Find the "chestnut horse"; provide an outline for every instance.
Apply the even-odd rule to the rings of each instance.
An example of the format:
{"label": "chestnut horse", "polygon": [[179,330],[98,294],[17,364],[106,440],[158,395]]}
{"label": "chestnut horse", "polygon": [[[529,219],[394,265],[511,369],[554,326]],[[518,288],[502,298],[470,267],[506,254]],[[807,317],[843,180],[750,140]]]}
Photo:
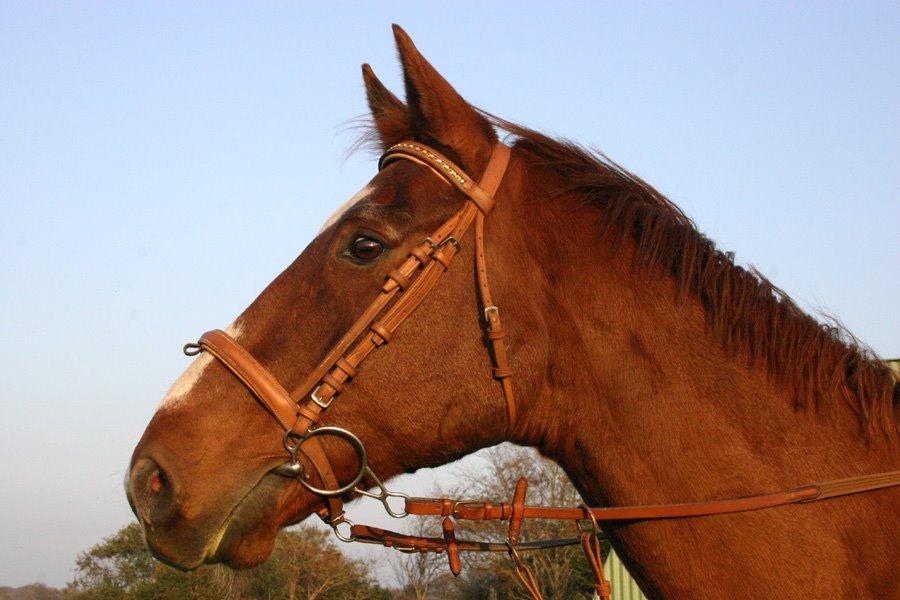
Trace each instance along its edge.
{"label": "chestnut horse", "polygon": [[[386,476],[444,464],[504,440],[534,447],[561,464],[590,505],[626,505],[730,498],[791,488],[810,482],[899,469],[898,386],[889,370],[840,330],[819,324],[758,273],[741,268],[699,232],[680,210],[646,183],[600,156],[482,113],[467,103],[418,52],[406,33],[394,27],[407,90],[405,105],[383,86],[366,64],[362,68],[377,141],[383,149],[406,139],[428,144],[474,175],[483,173],[501,129],[512,135],[512,155],[484,234],[493,294],[502,306],[519,415],[510,431],[503,395],[491,372],[478,306],[471,235],[463,239],[459,258],[385,348],[373,354],[322,421],[354,431],[364,442],[374,471]],[[322,499],[272,470],[286,461],[280,428],[232,373],[207,353],[199,356],[169,391],[134,451],[125,488],[155,556],[185,570],[214,561],[245,568],[267,559],[278,531],[322,508]],[[618,553],[648,596],[671,598],[886,598],[900,591],[900,489],[890,488],[811,503],[730,515],[602,524]],[[414,161],[396,161],[380,172],[227,329],[288,390],[296,388],[378,293],[386,277],[422,239],[458,210],[465,197]],[[322,440],[340,480],[348,481],[358,469],[354,452],[338,439]]]}

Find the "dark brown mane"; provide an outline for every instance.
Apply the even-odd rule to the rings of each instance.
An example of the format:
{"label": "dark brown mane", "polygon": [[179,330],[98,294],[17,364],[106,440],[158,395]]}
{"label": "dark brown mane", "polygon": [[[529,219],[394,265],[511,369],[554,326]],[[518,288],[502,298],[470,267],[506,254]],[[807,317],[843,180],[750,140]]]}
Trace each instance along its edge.
{"label": "dark brown mane", "polygon": [[763,366],[775,381],[787,387],[795,398],[796,408],[810,407],[827,412],[833,407],[829,400],[841,396],[855,411],[865,432],[880,429],[892,436],[896,431],[895,407],[900,401],[900,394],[891,370],[834,319],[823,324],[804,312],[782,291],[756,270],[735,265],[732,255],[718,249],[677,206],[648,184],[602,155],[567,141],[559,141],[529,129],[492,117],[494,124],[516,137],[514,147],[528,154],[537,165],[552,169],[571,183],[561,194],[574,194],[601,211],[606,226],[603,234],[616,245],[630,237],[636,247],[635,259],[640,269],[661,269],[673,275],[678,295],[689,293],[700,299],[706,311],[709,329],[733,355],[746,355],[753,365]]}

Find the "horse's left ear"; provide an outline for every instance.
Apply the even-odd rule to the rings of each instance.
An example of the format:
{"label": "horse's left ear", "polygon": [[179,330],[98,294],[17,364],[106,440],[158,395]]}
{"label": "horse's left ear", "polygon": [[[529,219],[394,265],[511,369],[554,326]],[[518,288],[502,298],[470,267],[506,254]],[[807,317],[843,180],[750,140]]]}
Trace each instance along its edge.
{"label": "horse's left ear", "polygon": [[377,130],[381,145],[383,150],[397,143],[413,136],[413,131],[406,106],[379,81],[371,67],[367,64],[362,64],[362,70],[368,103],[371,113],[373,122]]}
{"label": "horse's left ear", "polygon": [[404,30],[395,24],[393,28],[400,59],[403,67],[409,115],[415,138],[443,150],[448,149],[459,158],[464,168],[473,171],[483,168],[489,158],[497,138],[496,132],[488,120],[460,96],[455,90],[420,53]]}

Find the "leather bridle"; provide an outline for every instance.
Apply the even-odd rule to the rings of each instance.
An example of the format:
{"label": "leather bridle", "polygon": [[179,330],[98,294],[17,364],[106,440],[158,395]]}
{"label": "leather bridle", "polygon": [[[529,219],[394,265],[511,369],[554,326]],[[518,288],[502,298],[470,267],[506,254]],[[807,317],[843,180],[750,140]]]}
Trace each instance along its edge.
{"label": "leather bridle", "polygon": [[[512,432],[518,416],[499,309],[491,296],[484,249],[484,222],[494,205],[494,198],[509,164],[511,149],[497,142],[479,183],[475,182],[465,171],[435,150],[419,142],[405,141],[389,147],[379,161],[379,170],[401,159],[422,165],[466,196],[463,206],[427,238],[415,245],[403,263],[389,273],[380,293],[294,392],[290,393],[234,339],[221,330],[206,331],[197,342],[185,345],[184,352],[191,357],[205,350],[214,356],[248,388],[278,422],[284,432],[283,444],[291,459],[271,472],[293,478],[324,501],[317,512],[341,540],[375,543],[407,552],[447,552],[452,573],[460,573],[459,551],[505,551],[513,558],[521,582],[536,599],[541,597],[533,576],[517,552],[580,543],[597,580],[597,592],[604,600],[610,596],[609,584],[603,572],[597,521],[663,519],[733,513],[822,499],[900,485],[900,470],[802,486],[785,491],[742,498],[691,503],[619,507],[545,507],[525,505],[526,481],[520,478],[511,503],[498,503],[431,498],[414,498],[388,490],[368,465],[364,443],[350,431],[336,426],[319,426],[322,417],[364,361],[376,349],[388,343],[401,324],[415,311],[450,266],[473,222],[475,226],[475,267],[484,328],[490,345],[493,377],[498,380],[504,397],[508,432]],[[399,518],[411,515],[442,516],[443,538],[411,536],[350,522],[345,515],[342,496],[352,492],[379,500],[390,515]],[[509,535],[506,544],[456,540],[452,519],[509,521]],[[522,543],[519,538],[523,520],[531,518],[567,520],[577,523],[579,537]],[[340,484],[320,440],[325,435],[337,436],[350,443],[358,457],[360,467],[350,483]],[[314,486],[300,456],[310,462],[321,484]],[[402,511],[389,504],[392,497],[405,500]],[[367,480],[375,484],[377,493],[359,486]],[[340,531],[339,525],[350,525],[349,535]]]}
{"label": "leather bridle", "polygon": [[[426,166],[443,180],[463,193],[468,198],[461,208],[428,237],[416,244],[404,262],[389,273],[380,293],[293,393],[288,393],[275,378],[229,335],[220,330],[206,331],[197,343],[186,344],[184,350],[189,356],[207,350],[236,376],[270,412],[284,431],[283,443],[292,460],[274,470],[278,474],[294,477],[312,492],[324,498],[326,505],[318,514],[334,528],[346,521],[341,496],[357,487],[367,477],[376,483],[382,492],[377,496],[392,515],[400,515],[388,505],[388,492],[367,465],[367,456],[361,441],[347,430],[335,427],[317,427],[323,414],[357,371],[358,367],[375,349],[388,343],[396,330],[424,300],[454,259],[469,228],[475,223],[475,262],[482,312],[492,349],[493,375],[501,382],[509,431],[516,422],[516,406],[504,341],[505,336],[498,307],[492,302],[484,252],[484,219],[494,206],[494,197],[508,166],[511,148],[503,144],[496,144],[480,183],[476,183],[459,166],[428,146],[411,140],[392,145],[379,160],[379,171],[399,160],[407,160]],[[320,440],[321,435],[335,435],[351,443],[360,459],[360,469],[349,483],[340,485]],[[323,487],[313,487],[300,459],[301,453],[311,463]]]}

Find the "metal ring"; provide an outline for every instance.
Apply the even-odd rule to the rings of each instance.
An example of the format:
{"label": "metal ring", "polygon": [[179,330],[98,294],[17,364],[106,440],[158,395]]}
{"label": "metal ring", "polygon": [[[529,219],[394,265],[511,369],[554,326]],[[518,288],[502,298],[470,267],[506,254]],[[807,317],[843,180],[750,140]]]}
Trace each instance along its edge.
{"label": "metal ring", "polygon": [[295,458],[296,451],[303,439],[303,437],[297,434],[291,429],[284,431],[282,441],[283,447],[291,456]]}
{"label": "metal ring", "polygon": [[360,469],[351,482],[332,490],[314,487],[302,478],[296,480],[313,493],[322,496],[328,497],[341,495],[351,490],[361,482],[367,473],[367,455],[362,441],[353,433],[343,428],[331,426],[325,426],[310,431],[301,438],[295,449],[294,458],[301,448],[303,442],[317,435],[329,434],[344,438],[355,448],[360,461]]}
{"label": "metal ring", "polygon": [[183,347],[183,353],[187,356],[191,357],[195,356],[199,354],[203,351],[203,345],[197,342],[186,343]]}
{"label": "metal ring", "polygon": [[[336,537],[341,541],[347,543],[358,541],[352,533],[352,528],[356,524],[342,515],[343,518],[339,521],[331,525],[332,530]],[[341,533],[338,528],[342,524],[348,525],[351,529],[350,533],[346,536]]]}

